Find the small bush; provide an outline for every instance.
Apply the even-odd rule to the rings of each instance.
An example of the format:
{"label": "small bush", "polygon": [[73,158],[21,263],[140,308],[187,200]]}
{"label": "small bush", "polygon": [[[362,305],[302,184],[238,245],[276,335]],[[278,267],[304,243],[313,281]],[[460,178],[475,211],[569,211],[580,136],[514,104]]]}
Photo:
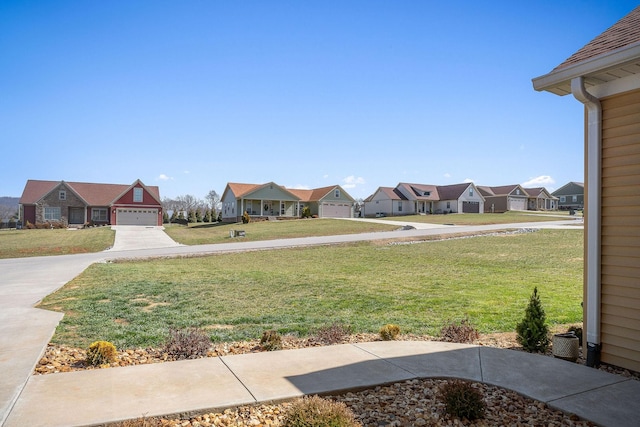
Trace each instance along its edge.
{"label": "small bush", "polygon": [[246,224],[250,223],[251,219],[251,218],[247,211],[245,211],[242,216],[242,223],[244,224]]}
{"label": "small bush", "polygon": [[301,217],[304,218],[309,218],[312,216],[311,213],[310,209],[308,206],[304,206],[301,212]]}
{"label": "small bush", "polygon": [[333,324],[319,328],[315,334],[315,338],[321,343],[326,344],[335,344],[343,342],[348,336],[352,334],[352,330],[351,326],[345,325],[335,322]]}
{"label": "small bush", "polygon": [[546,323],[546,316],[539,297],[536,286],[530,298],[529,304],[525,310],[525,316],[521,322],[516,325],[517,340],[523,347],[523,349],[529,352],[545,352],[549,345],[548,330]]}
{"label": "small bush", "polygon": [[296,399],[289,408],[285,412],[282,424],[283,427],[357,427],[362,425],[356,420],[352,411],[343,402],[336,402],[318,397],[319,396],[313,396]]}
{"label": "small bush", "polygon": [[484,418],[486,406],[481,391],[474,387],[471,383],[465,381],[456,380],[447,382],[439,389],[438,400],[442,402],[445,406],[445,411],[450,415],[471,421]]}
{"label": "small bush", "polygon": [[441,329],[440,334],[441,339],[446,342],[461,343],[472,343],[479,338],[478,330],[472,325],[470,323],[468,319],[464,319],[459,322],[450,322]]}
{"label": "small bush", "polygon": [[117,352],[116,348],[112,343],[105,341],[96,341],[90,345],[87,351],[87,356],[86,362],[90,365],[97,366],[111,363],[117,361]]}
{"label": "small bush", "polygon": [[179,360],[184,359],[194,359],[206,356],[211,344],[210,338],[205,332],[198,328],[187,328],[185,329],[170,329],[168,338],[165,343],[164,350],[169,355],[174,357]]}
{"label": "small bush", "polygon": [[398,325],[392,324],[387,324],[380,328],[379,334],[382,340],[387,341],[391,340],[395,340],[400,333],[400,328]]}
{"label": "small bush", "polygon": [[270,351],[278,350],[282,349],[282,340],[280,335],[277,331],[273,330],[269,330],[264,332],[262,337],[260,341],[260,344],[265,350]]}

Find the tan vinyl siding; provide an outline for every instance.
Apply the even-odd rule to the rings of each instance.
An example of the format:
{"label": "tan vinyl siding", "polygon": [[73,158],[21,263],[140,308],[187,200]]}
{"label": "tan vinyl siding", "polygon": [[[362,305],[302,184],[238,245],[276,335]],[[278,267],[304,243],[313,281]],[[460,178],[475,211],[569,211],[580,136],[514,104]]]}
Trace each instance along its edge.
{"label": "tan vinyl siding", "polygon": [[601,239],[602,251],[601,255],[602,313],[602,361],[638,371],[640,367],[640,89],[602,100],[603,113],[602,146],[602,210]]}

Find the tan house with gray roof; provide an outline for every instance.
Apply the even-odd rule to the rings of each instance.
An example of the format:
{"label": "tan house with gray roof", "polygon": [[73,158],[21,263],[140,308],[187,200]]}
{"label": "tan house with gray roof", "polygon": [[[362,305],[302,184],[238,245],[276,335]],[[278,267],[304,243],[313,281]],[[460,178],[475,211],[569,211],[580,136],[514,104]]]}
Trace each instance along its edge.
{"label": "tan house with gray roof", "polygon": [[584,327],[588,366],[595,366],[601,361],[640,372],[640,6],[575,53],[547,74],[533,79],[534,90],[547,91],[561,96],[571,94],[585,106],[585,255],[584,282]]}

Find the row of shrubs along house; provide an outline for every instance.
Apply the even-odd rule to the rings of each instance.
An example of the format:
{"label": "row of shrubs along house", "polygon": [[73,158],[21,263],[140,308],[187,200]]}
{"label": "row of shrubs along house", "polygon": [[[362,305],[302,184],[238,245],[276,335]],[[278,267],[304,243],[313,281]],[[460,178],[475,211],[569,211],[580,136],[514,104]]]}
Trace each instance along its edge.
{"label": "row of shrubs along house", "polygon": [[477,186],[473,183],[464,183],[444,186],[406,183],[400,183],[395,187],[380,187],[370,196],[364,200],[362,211],[363,216],[368,217],[391,216],[423,214],[474,213],[500,213],[514,210],[518,211],[533,210],[553,211],[558,209],[559,198],[548,192],[544,187],[530,188],[525,188],[518,184],[494,187],[484,186]]}

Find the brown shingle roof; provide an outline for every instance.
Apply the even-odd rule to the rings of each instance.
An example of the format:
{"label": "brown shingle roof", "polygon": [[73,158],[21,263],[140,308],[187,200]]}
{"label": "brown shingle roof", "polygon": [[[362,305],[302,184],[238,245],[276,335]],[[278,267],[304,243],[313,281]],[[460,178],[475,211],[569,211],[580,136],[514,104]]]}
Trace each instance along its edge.
{"label": "brown shingle roof", "polygon": [[[490,196],[507,195],[509,194],[519,187],[519,185],[509,185],[492,187],[486,186],[479,186],[478,188],[484,196]],[[527,196],[527,194],[523,187],[523,196]]]}
{"label": "brown shingle roof", "polygon": [[[402,187],[408,192],[413,193],[413,194],[417,200],[437,201],[439,198],[438,187],[434,185],[430,185],[410,183],[399,183],[396,187],[396,189]],[[426,191],[429,195],[424,195]]]}
{"label": "brown shingle roof", "polygon": [[228,186],[236,197],[241,197],[246,194],[256,189],[262,185],[255,184],[235,183],[227,183]]}
{"label": "brown shingle roof", "polygon": [[631,12],[579,50],[554,69],[555,71],[600,55],[608,53],[625,46],[640,42],[640,5]]}
{"label": "brown shingle roof", "polygon": [[459,198],[463,193],[471,184],[469,183],[461,183],[463,184],[458,184],[443,186],[438,186],[438,193],[441,200],[455,200]]}

